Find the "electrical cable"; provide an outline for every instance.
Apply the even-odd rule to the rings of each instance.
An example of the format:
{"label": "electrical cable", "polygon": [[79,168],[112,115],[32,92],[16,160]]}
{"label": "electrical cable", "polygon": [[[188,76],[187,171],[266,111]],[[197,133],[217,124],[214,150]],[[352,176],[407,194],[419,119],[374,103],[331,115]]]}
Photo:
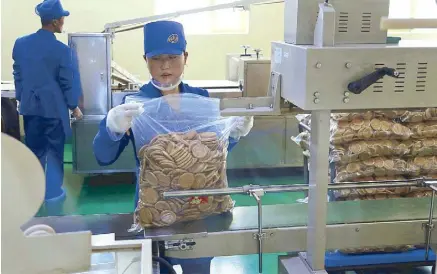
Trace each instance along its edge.
{"label": "electrical cable", "polygon": [[[177,274],[172,265],[166,260],[160,257],[154,256],[152,256],[152,261],[154,261],[160,263],[160,267],[162,265],[166,267],[170,272],[169,274]],[[125,274],[128,270],[134,263],[142,261],[140,257],[136,257],[132,259],[132,260],[123,271],[122,274]]]}

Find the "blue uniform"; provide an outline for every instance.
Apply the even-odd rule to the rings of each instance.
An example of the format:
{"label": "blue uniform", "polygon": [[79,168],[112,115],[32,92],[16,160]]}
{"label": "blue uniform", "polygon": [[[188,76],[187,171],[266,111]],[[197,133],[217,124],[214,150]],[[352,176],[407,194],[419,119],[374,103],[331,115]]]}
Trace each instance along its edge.
{"label": "blue uniform", "polygon": [[[13,66],[13,71],[16,93],[16,99],[20,102],[19,109],[20,114],[23,115],[26,145],[36,154],[45,170],[46,178],[46,192],[45,199],[49,200],[66,195],[62,190],[63,176],[63,157],[65,140],[71,133],[69,114],[69,110],[77,107],[81,92],[80,88],[76,61],[69,47],[56,39],[54,33],[40,28],[36,33],[19,38],[15,42],[12,55],[14,61]],[[47,0],[37,6],[36,11],[40,11],[40,15],[42,19],[68,15],[60,5],[59,1],[53,0]]]}
{"label": "blue uniform", "polygon": [[[126,134],[118,141],[114,141],[106,126],[106,118],[102,120],[99,130],[94,140],[93,146],[95,157],[100,165],[109,165],[115,162],[128,144],[131,142],[134,147],[137,169],[137,177],[135,197],[135,206],[137,205],[138,199],[138,180],[139,176],[138,174],[140,165],[139,160],[136,154],[137,149],[135,145],[134,137],[131,130],[130,134]],[[198,259],[194,260],[184,260],[167,258],[172,264],[181,264],[185,271],[188,271],[189,267],[195,266],[195,271],[199,271],[198,273],[206,274],[209,272],[211,258]],[[145,85],[141,88],[139,93],[134,96],[138,96],[148,98],[157,98],[162,96],[161,92],[150,83]],[[180,93],[190,93],[208,97],[210,96],[207,91],[203,89],[190,87],[191,86],[181,83],[179,86]],[[229,142],[228,150],[231,150],[238,142],[230,137]],[[197,273],[191,270],[186,273]],[[168,272],[160,272],[164,274]]]}

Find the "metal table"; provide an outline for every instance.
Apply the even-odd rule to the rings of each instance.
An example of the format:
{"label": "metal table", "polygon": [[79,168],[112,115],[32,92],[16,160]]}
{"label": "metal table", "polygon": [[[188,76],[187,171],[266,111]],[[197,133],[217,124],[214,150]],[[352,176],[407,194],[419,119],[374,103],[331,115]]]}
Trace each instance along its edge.
{"label": "metal table", "polygon": [[[90,230],[94,234],[115,233],[117,239],[149,238],[155,241],[174,241],[187,243],[191,242],[195,243],[194,248],[183,250],[177,248],[165,251],[168,256],[184,258],[195,258],[207,256],[221,256],[251,254],[257,254],[257,242],[254,238],[257,228],[258,215],[257,207],[236,207],[232,213],[210,217],[204,220],[178,224],[168,228],[148,229],[142,234],[134,234],[128,232],[133,220],[132,214],[73,216],[59,216],[36,218],[26,225],[45,224],[52,226],[57,232],[68,232],[84,230]],[[404,198],[385,200],[333,202],[328,203],[326,239],[327,243],[327,250],[333,250],[341,248],[371,247],[385,245],[399,245],[408,244],[421,245],[425,244],[425,232],[421,226],[428,221],[430,198]],[[271,205],[263,206],[263,230],[267,235],[263,243],[263,253],[274,253],[300,251],[306,250],[307,218],[308,204],[291,204],[289,205]],[[432,231],[433,239],[437,239],[435,230]],[[216,248],[211,250],[211,244]]]}

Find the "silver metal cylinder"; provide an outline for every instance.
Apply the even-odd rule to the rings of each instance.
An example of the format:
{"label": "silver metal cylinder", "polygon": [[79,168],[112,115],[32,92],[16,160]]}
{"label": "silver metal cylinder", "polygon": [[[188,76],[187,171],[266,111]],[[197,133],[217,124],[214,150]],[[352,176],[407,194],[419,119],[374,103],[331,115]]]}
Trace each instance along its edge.
{"label": "silver metal cylinder", "polygon": [[[252,189],[258,188],[267,193],[290,192],[297,192],[308,191],[309,187],[308,185],[284,185],[262,186],[256,186],[248,185],[250,186],[218,189],[205,189],[182,191],[172,191],[163,193],[163,198],[189,197],[198,196],[211,196],[222,195],[243,194],[247,194]],[[328,185],[328,189],[332,190],[347,189],[381,188],[395,188],[411,186],[420,186],[420,182],[416,180],[404,180],[400,181],[394,180],[392,181],[370,181],[358,183],[357,182],[345,183],[337,183]]]}

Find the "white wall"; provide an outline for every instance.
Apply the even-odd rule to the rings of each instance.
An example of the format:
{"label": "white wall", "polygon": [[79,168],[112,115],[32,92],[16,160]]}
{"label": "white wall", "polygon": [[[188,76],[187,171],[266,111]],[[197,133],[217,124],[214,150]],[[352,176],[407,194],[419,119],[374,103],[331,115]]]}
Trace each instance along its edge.
{"label": "white wall", "polygon": [[[216,79],[225,79],[225,54],[230,53],[241,52],[241,45],[246,44],[263,49],[265,56],[270,56],[270,41],[283,39],[283,3],[271,5],[256,6],[250,11],[250,34],[234,35],[191,35],[187,37],[189,57],[188,64],[185,73],[185,78],[193,80]],[[102,32],[105,23],[134,18],[148,16],[153,14],[153,0],[62,0],[64,8],[70,11],[71,15],[66,20],[65,27],[68,32]],[[36,31],[40,26],[39,18],[34,12],[34,8],[41,0],[1,0],[1,19],[2,37],[1,42],[2,80],[12,80],[12,62],[11,55],[14,42],[16,38]],[[147,70],[142,56],[143,52],[143,33],[141,28],[133,31],[117,34],[113,49],[114,53],[114,60],[120,65],[135,75],[139,75],[141,79],[148,80]],[[66,43],[68,35],[58,35],[58,39]]]}

